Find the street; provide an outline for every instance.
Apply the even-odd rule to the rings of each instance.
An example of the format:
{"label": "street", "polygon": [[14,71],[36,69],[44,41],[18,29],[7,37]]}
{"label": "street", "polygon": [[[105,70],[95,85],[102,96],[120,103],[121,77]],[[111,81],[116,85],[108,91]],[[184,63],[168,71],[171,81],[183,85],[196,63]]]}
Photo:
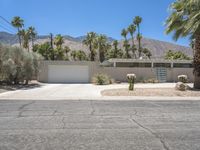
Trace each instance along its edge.
{"label": "street", "polygon": [[34,101],[22,100],[0,100],[0,150],[85,150],[200,150],[200,101],[144,101],[139,101],[135,100],[129,101],[105,101],[79,100],[47,101],[38,100]]}

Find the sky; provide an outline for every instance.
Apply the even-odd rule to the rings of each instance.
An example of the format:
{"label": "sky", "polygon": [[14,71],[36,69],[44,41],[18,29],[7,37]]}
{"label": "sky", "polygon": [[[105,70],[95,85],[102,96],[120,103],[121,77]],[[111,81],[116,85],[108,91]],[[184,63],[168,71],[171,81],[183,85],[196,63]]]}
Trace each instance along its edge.
{"label": "sky", "polygon": [[[189,46],[189,41],[187,38],[178,40],[173,42],[172,35],[166,35],[164,31],[165,31],[165,26],[164,24],[167,17],[169,16],[170,12],[169,6],[175,0],[0,0],[0,15],[9,21],[11,21],[14,16],[19,16],[24,19],[25,27],[34,26],[36,29],[39,35],[46,35],[50,33],[68,35],[76,37],[84,35],[88,32],[92,31],[96,32],[100,34],[105,34],[110,37],[117,39],[122,39],[121,34],[121,29],[128,27],[132,23],[135,16],[140,16],[144,19],[141,25],[141,30],[143,37],[144,37],[175,43],[180,45]],[[0,31],[4,31],[3,26],[10,29],[8,31],[13,31],[12,27],[8,27],[4,21],[0,18]]]}

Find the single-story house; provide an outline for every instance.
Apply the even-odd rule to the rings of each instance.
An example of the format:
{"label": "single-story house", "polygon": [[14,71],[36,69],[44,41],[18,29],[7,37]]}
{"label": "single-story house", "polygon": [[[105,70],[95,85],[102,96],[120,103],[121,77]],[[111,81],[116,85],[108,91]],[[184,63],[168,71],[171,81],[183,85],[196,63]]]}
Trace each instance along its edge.
{"label": "single-story house", "polygon": [[76,61],[42,61],[41,63],[39,75],[38,80],[42,82],[57,83],[89,83],[94,75],[98,73],[103,73],[108,75],[114,79],[122,82],[127,81],[126,74],[132,73],[136,74],[138,81],[145,79],[155,78],[161,82],[177,82],[177,76],[181,74],[185,74],[189,77],[189,81],[192,82],[194,78],[193,75],[192,61],[188,60],[176,60],[150,59],[111,59],[101,63],[97,62],[83,61],[84,62]]}

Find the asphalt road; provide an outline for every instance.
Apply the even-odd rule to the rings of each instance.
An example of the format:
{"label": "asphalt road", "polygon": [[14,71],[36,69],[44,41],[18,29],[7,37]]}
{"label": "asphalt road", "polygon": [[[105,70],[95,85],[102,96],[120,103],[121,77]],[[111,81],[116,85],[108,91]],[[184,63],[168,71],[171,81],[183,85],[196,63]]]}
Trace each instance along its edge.
{"label": "asphalt road", "polygon": [[0,150],[73,150],[200,150],[200,101],[12,101],[0,100]]}

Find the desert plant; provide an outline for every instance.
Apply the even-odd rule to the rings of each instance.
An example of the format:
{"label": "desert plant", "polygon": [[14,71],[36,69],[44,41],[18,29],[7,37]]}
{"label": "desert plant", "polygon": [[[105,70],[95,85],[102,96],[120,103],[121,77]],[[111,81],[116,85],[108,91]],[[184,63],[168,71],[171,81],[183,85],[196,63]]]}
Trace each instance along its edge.
{"label": "desert plant", "polygon": [[30,79],[31,80],[33,76],[37,76],[37,74],[39,66],[39,60],[41,57],[41,56],[32,52],[30,53],[22,49],[17,47],[3,46],[1,44],[0,48],[1,54],[5,57],[0,57],[0,66],[1,70],[0,75],[0,80],[11,84],[12,83],[17,84],[25,81],[26,85]]}
{"label": "desert plant", "polygon": [[97,85],[105,85],[112,84],[113,81],[112,80],[108,75],[100,73],[97,74],[93,76],[95,77],[92,78],[92,82]]}
{"label": "desert plant", "polygon": [[134,90],[134,84],[136,79],[136,75],[134,74],[127,74],[127,77],[129,85],[129,90],[132,91]]}
{"label": "desert plant", "polygon": [[178,82],[177,84],[176,82],[176,88],[175,86],[176,90],[182,91],[186,91],[187,89],[187,85],[186,84],[182,82]]}
{"label": "desert plant", "polygon": [[187,75],[179,75],[178,77],[178,81],[183,83],[187,83],[188,82],[188,78]]}

